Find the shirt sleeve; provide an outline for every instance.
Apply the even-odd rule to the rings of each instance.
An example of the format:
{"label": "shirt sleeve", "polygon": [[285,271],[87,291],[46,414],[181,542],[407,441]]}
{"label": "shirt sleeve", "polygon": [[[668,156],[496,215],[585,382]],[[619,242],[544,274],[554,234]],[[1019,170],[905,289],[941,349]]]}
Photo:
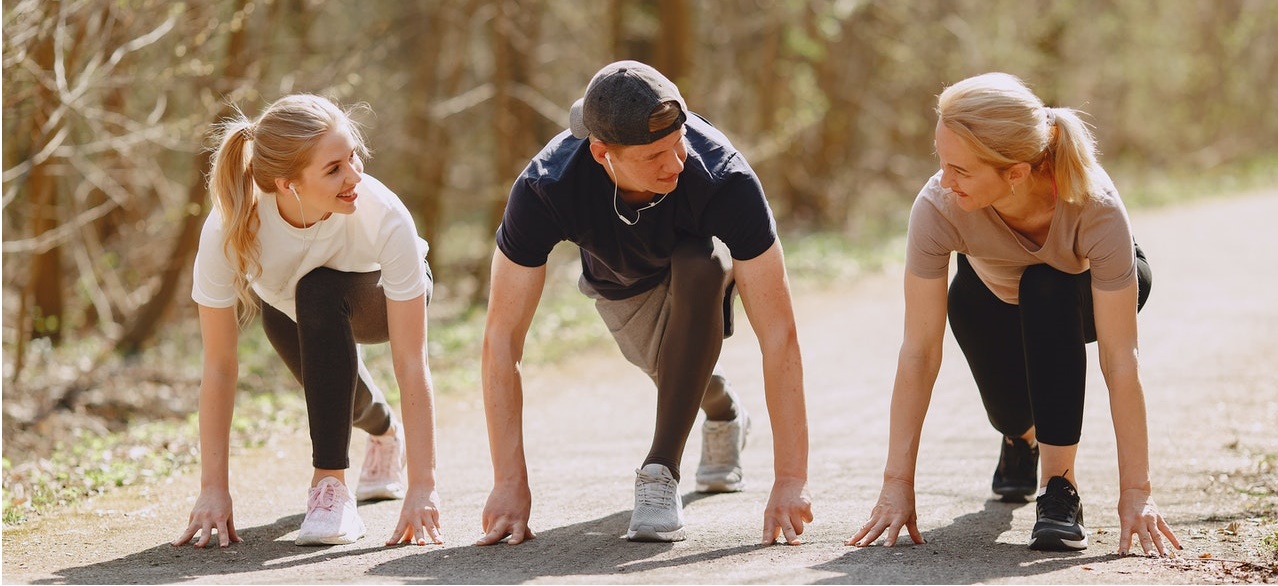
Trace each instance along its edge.
{"label": "shirt sleeve", "polygon": [[1130,221],[1125,209],[1115,193],[1110,192],[1107,198],[1099,201],[1094,200],[1088,205],[1094,205],[1078,236],[1080,252],[1089,262],[1093,286],[1101,290],[1110,291],[1121,289],[1132,281],[1136,273],[1136,261],[1134,243]]}
{"label": "shirt sleeve", "polygon": [[761,183],[753,172],[745,173],[738,172],[733,174],[724,184],[705,212],[710,233],[722,240],[729,250],[733,259],[743,261],[755,258],[767,251],[777,239],[775,218],[766,199]]}
{"label": "shirt sleeve", "polygon": [[224,249],[225,238],[220,217],[215,210],[206,219],[202,228],[199,244],[194,262],[191,297],[197,303],[206,307],[223,308],[235,306],[237,299],[234,284],[235,270]]}
{"label": "shirt sleeve", "polygon": [[497,247],[509,259],[519,265],[531,268],[545,266],[549,254],[556,244],[566,238],[558,228],[559,224],[541,195],[524,175],[513,186],[503,216],[502,222],[497,229],[496,238]]}
{"label": "shirt sleeve", "polygon": [[907,232],[906,268],[910,272],[922,278],[943,278],[947,276],[951,251],[958,250],[959,234],[956,228],[937,207],[938,203],[934,198],[933,179],[918,195],[911,209]]}
{"label": "shirt sleeve", "polygon": [[424,261],[428,249],[424,240],[419,237],[411,214],[397,196],[389,194],[389,212],[382,224],[383,244],[378,256],[378,262],[381,267],[381,283],[387,299],[398,301],[407,301],[422,295],[426,290],[426,271]]}

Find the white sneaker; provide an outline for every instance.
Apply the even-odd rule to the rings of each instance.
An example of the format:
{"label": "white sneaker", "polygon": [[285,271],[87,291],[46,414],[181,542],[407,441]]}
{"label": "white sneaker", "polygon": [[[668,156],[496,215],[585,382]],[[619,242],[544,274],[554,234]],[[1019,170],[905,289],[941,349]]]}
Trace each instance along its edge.
{"label": "white sneaker", "polygon": [[372,500],[403,499],[406,493],[405,465],[406,461],[405,439],[402,425],[392,419],[393,433],[381,436],[370,436],[355,495],[358,501]]}
{"label": "white sneaker", "polygon": [[678,483],[666,466],[656,463],[647,465],[636,471],[635,492],[635,504],[626,538],[632,541],[645,541],[668,542],[684,540],[682,501],[678,488]]}
{"label": "white sneaker", "polygon": [[302,523],[295,544],[300,545],[339,545],[352,543],[364,535],[367,530],[356,509],[355,501],[347,487],[332,476],[324,478],[314,487],[309,490],[306,516]]}
{"label": "white sneaker", "polygon": [[750,426],[750,418],[742,407],[738,405],[738,417],[731,421],[704,421],[702,429],[703,434],[701,459],[696,474],[696,491],[701,492],[734,492],[742,490],[745,486],[741,462],[741,451],[745,448]]}

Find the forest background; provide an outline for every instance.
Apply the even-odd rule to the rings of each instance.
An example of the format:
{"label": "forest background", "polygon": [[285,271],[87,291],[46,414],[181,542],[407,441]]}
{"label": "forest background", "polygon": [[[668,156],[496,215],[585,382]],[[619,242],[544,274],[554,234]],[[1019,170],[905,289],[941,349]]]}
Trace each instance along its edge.
{"label": "forest background", "polygon": [[[5,525],[113,486],[153,480],[196,458],[194,423],[200,352],[189,278],[200,227],[212,204],[206,189],[210,125],[240,109],[252,117],[281,95],[304,91],[372,107],[364,122],[374,155],[366,169],[401,195],[432,247],[430,259],[438,282],[431,318],[431,357],[441,393],[468,393],[477,387],[476,359],[493,238],[511,181],[543,144],[566,126],[568,108],[600,65],[622,57],[650,62],[678,84],[691,108],[722,128],[758,172],[780,223],[793,274],[844,279],[903,232],[910,202],[936,165],[932,149],[935,97],[945,85],[988,70],[1022,76],[1049,105],[1084,109],[1095,124],[1105,162],[1130,205],[1278,180],[1278,3],[1268,0],[608,0],[600,3],[565,0],[230,0],[219,2],[152,0],[7,0],[3,1],[3,400]],[[241,341],[242,375],[237,442],[262,442],[271,428],[300,425],[300,398],[257,329],[250,325]],[[545,360],[600,338],[589,305],[574,299],[564,277],[535,323]],[[561,272],[573,271],[572,250],[555,261]],[[388,368],[375,371],[395,393]]]}

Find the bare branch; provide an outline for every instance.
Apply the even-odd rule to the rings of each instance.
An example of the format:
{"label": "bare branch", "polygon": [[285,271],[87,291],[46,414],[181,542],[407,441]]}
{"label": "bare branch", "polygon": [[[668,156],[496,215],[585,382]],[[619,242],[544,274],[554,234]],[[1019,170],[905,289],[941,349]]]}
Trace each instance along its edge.
{"label": "bare branch", "polygon": [[511,95],[523,102],[540,115],[563,128],[568,128],[568,112],[560,105],[548,99],[534,88],[522,83],[514,83],[511,88]]}
{"label": "bare branch", "polygon": [[5,171],[0,176],[0,180],[7,183],[27,173],[34,167],[44,162],[60,148],[68,133],[66,126],[58,129],[57,134],[37,153],[30,158]]}
{"label": "bare branch", "polygon": [[4,241],[1,251],[5,254],[16,253],[29,253],[40,254],[52,249],[64,243],[77,231],[82,227],[102,217],[119,206],[115,200],[109,200],[79,214],[69,222],[63,224],[52,230],[47,231],[37,237],[8,241]]}
{"label": "bare branch", "polygon": [[452,98],[437,103],[430,108],[431,116],[436,120],[442,120],[475,107],[492,98],[495,94],[495,89],[491,83],[485,83]]}

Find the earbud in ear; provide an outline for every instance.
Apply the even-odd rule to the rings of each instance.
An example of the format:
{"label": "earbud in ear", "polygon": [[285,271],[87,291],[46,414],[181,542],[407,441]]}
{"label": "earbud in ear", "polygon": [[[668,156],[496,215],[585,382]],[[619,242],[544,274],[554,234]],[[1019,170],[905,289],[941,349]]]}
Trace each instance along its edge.
{"label": "earbud in ear", "polygon": [[289,185],[289,189],[291,190],[295,197],[296,200],[297,198],[300,202],[300,196],[297,191],[294,185]]}
{"label": "earbud in ear", "polygon": [[605,155],[605,159],[609,161],[610,163],[610,154],[606,152]]}

